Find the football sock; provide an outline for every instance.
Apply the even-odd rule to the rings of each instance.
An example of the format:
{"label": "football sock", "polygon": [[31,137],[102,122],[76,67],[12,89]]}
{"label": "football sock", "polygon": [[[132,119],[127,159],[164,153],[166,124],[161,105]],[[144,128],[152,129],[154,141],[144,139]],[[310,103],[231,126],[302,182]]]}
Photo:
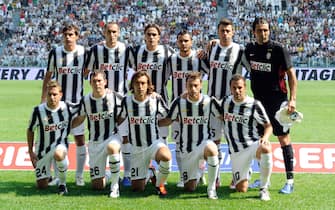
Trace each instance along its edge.
{"label": "football sock", "polygon": [[111,185],[113,185],[118,182],[119,178],[120,170],[120,155],[118,154],[111,154],[113,155],[109,155],[109,165],[111,174],[111,178],[110,179]]}
{"label": "football sock", "polygon": [[176,160],[179,171],[180,179],[180,181],[183,181],[182,168],[181,157],[181,153],[178,148],[178,151],[177,148],[175,152],[176,154]]}
{"label": "football sock", "polygon": [[156,188],[157,187],[158,187],[162,185],[164,185],[165,181],[166,181],[168,176],[170,172],[170,168],[171,164],[169,163],[172,161],[160,161],[159,164],[159,170],[157,176]]}
{"label": "football sock", "polygon": [[86,146],[84,145],[80,146],[77,146],[76,149],[76,159],[77,163],[76,168],[76,177],[83,177],[83,173],[86,159]]}
{"label": "football sock", "polygon": [[260,189],[264,188],[268,188],[270,180],[270,178],[272,171],[272,153],[264,153],[266,154],[261,154],[260,167],[260,179],[261,183],[260,185]]}
{"label": "football sock", "polygon": [[58,174],[59,178],[59,185],[65,185],[66,181],[66,172],[68,168],[68,162],[66,157],[64,160],[60,161],[56,161],[56,165],[59,172]]}
{"label": "football sock", "polygon": [[59,172],[57,166],[56,161],[57,160],[53,159],[53,162],[52,162],[54,170],[54,174],[55,178],[58,178],[59,176]]}
{"label": "football sock", "polygon": [[[218,149],[218,153],[219,167],[220,169],[220,166],[223,162],[222,153],[220,148],[220,144],[217,144]],[[217,173],[217,177],[220,181],[220,170],[219,169]]]}
{"label": "football sock", "polygon": [[214,190],[216,189],[215,182],[216,180],[219,167],[219,163],[218,156],[209,156],[208,158],[207,156],[208,173],[208,190]]}
{"label": "football sock", "polygon": [[293,149],[291,144],[290,144],[282,147],[282,149],[284,161],[286,172],[286,178],[289,180],[294,178],[293,171],[294,170],[293,168],[294,160]]}
{"label": "football sock", "polygon": [[130,171],[131,165],[130,167],[131,157],[131,144],[129,143],[125,143],[127,144],[121,144],[121,148],[123,161],[124,169],[124,177],[130,177]]}

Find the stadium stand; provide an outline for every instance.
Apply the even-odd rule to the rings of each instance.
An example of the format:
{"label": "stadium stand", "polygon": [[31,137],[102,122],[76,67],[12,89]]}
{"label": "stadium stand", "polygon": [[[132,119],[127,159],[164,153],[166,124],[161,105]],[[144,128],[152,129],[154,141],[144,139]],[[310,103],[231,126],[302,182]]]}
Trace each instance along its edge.
{"label": "stadium stand", "polygon": [[[61,42],[60,30],[64,22],[75,22],[80,26],[81,36],[80,44],[89,47],[102,39],[101,28],[106,21],[118,21],[122,28],[121,35],[121,40],[131,45],[141,44],[143,37],[143,26],[149,22],[154,22],[162,26],[163,32],[160,38],[164,44],[168,44],[175,48],[176,35],[182,28],[192,31],[195,47],[203,47],[208,40],[215,37],[216,31],[217,14],[216,7],[218,3],[214,0],[152,0],[148,1],[136,0],[83,0],[79,1],[69,0],[11,0],[1,0],[0,23],[0,66],[32,66],[45,67],[46,65],[48,51],[54,46]],[[304,67],[335,67],[335,1],[329,0],[312,1],[308,0],[289,0],[285,1],[271,0],[226,0],[228,4],[228,15],[236,25],[235,41],[243,45],[251,40],[251,23],[256,16],[266,16],[272,25],[272,38],[286,45],[292,57],[295,66]]]}

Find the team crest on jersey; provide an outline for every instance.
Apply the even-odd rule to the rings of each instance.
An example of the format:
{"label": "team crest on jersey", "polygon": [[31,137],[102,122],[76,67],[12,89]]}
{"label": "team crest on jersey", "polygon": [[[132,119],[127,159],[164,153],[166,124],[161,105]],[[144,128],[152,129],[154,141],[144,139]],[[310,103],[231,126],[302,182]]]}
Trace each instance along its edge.
{"label": "team crest on jersey", "polygon": [[48,115],[46,115],[43,120],[46,122],[50,121],[48,120],[52,118],[52,116]]}
{"label": "team crest on jersey", "polygon": [[267,52],[266,57],[267,60],[268,58],[268,61],[271,57],[271,53],[269,52]]}

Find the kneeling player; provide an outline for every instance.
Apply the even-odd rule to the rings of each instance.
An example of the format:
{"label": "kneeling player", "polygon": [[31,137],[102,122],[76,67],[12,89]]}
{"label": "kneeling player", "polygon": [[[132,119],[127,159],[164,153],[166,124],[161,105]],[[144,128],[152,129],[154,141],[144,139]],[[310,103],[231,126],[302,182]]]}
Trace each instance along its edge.
{"label": "kneeling player", "polygon": [[146,182],[146,178],[151,159],[154,160],[159,164],[159,170],[156,182],[153,182],[160,196],[165,196],[167,193],[164,184],[170,171],[171,153],[163,139],[159,134],[158,119],[158,115],[166,116],[167,112],[167,107],[159,94],[152,94],[153,88],[150,77],[146,71],[138,71],[132,77],[130,85],[130,90],[132,94],[125,97],[122,102],[122,111],[119,117],[119,123],[123,122],[127,117],[129,124],[129,140],[132,145],[131,158],[131,184],[133,191],[144,191]]}
{"label": "kneeling player", "polygon": [[[246,95],[246,84],[245,79],[239,74],[233,76],[230,82],[230,87],[232,95],[224,99],[223,99],[220,110],[223,114],[224,130],[225,137],[228,143],[231,156],[232,170],[234,182],[236,185],[236,190],[239,192],[246,192],[248,188],[249,172],[250,165],[253,159],[257,159],[260,164],[260,200],[270,200],[270,196],[268,190],[272,168],[272,153],[271,144],[268,139],[272,132],[272,126],[263,106],[260,102]],[[260,126],[264,127],[264,132],[260,134]]]}
{"label": "kneeling player", "polygon": [[[92,92],[85,96],[83,98],[80,103],[80,107],[79,116],[73,120],[73,127],[74,127],[83,122],[86,118],[88,119],[89,137],[89,142],[88,147],[89,157],[90,173],[93,189],[101,190],[105,188],[106,184],[110,180],[111,183],[109,196],[113,198],[119,197],[119,185],[118,183],[120,171],[120,151],[121,139],[117,133],[116,122],[116,117],[119,113],[122,96],[115,92],[105,89],[107,82],[105,73],[101,71],[96,71],[91,74],[90,84],[92,88]],[[106,164],[107,156],[109,160],[110,173],[106,173]]]}
{"label": "kneeling player", "polygon": [[[68,166],[67,152],[68,142],[67,138],[70,130],[70,126],[73,114],[76,110],[68,104],[62,101],[60,101],[62,96],[62,90],[60,85],[55,81],[50,81],[47,85],[47,102],[34,107],[27,132],[28,150],[32,164],[35,169],[37,188],[43,189],[48,187],[48,182],[51,175],[50,171],[51,169],[51,162],[55,160],[57,169],[59,170],[59,180],[58,187],[60,196],[68,193],[66,185],[66,173]],[[37,129],[38,137],[34,145],[35,131]],[[35,150],[33,149],[35,144]]]}
{"label": "kneeling player", "polygon": [[202,77],[200,72],[190,72],[187,77],[186,82],[187,94],[187,98],[178,97],[173,102],[167,118],[160,120],[160,124],[164,125],[168,125],[175,121],[179,123],[181,132],[178,141],[180,142],[179,146],[180,146],[182,169],[182,173],[184,181],[184,188],[188,191],[194,191],[199,180],[203,172],[199,168],[199,161],[204,159],[207,160],[208,168],[208,186],[207,191],[209,199],[217,199],[215,181],[217,177],[217,173],[219,168],[218,152],[216,144],[210,139],[209,128],[209,119],[211,114],[215,114],[216,116],[220,116],[218,110],[214,113],[211,110],[213,99],[206,95],[201,94],[202,82]]}

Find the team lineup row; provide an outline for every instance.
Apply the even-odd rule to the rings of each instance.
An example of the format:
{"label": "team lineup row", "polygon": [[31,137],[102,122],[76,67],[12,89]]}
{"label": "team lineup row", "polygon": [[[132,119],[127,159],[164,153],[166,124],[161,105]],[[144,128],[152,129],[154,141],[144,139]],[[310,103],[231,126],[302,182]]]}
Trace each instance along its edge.
{"label": "team lineup row", "polygon": [[[282,146],[287,178],[287,182],[280,192],[288,194],[293,192],[293,153],[288,131],[274,118],[275,112],[279,110],[283,102],[287,102],[288,113],[295,111],[297,81],[286,49],[276,42],[269,40],[269,24],[264,18],[256,18],[253,27],[256,41],[247,45],[244,49],[232,42],[234,27],[230,20],[223,18],[218,25],[219,40],[215,40],[208,44],[208,49],[198,52],[192,50],[192,37],[186,30],[177,35],[178,52],[172,52],[167,46],[159,45],[160,29],[156,24],[148,24],[144,30],[145,45],[130,48],[118,41],[120,27],[115,23],[107,23],[104,28],[105,42],[94,45],[86,55],[84,48],[76,44],[78,33],[75,26],[65,26],[63,32],[63,46],[53,49],[49,55],[47,74],[43,82],[42,103],[34,109],[27,133],[30,156],[36,171],[37,183],[38,188],[47,188],[50,175],[50,161],[55,158],[56,175],[59,179],[59,194],[66,194],[65,173],[67,168],[66,153],[67,139],[72,121],[73,128],[71,132],[75,137],[77,153],[76,185],[83,185],[83,167],[86,153],[83,121],[87,118],[89,134],[88,152],[92,187],[96,189],[103,189],[107,183],[111,182],[110,197],[119,197],[119,180],[120,148],[124,162],[124,182],[131,180],[129,184],[134,191],[144,191],[150,160],[156,160],[159,166],[155,184],[158,194],[163,196],[167,194],[164,185],[170,170],[171,153],[166,145],[167,127],[172,123],[173,140],[176,141],[176,157],[180,175],[181,185],[188,191],[194,191],[203,171],[199,169],[199,160],[206,159],[208,171],[208,186],[207,191],[209,199],[217,199],[216,190],[216,183],[219,179],[220,152],[217,147],[223,134],[228,143],[232,161],[233,183],[237,191],[244,192],[248,189],[249,168],[251,160],[255,158],[259,160],[261,172],[260,196],[261,200],[269,200],[268,186],[272,165],[271,146],[267,140],[272,133],[277,136]],[[256,100],[245,95],[246,84],[244,78],[239,76],[243,64],[250,71],[252,91]],[[89,73],[92,92],[83,98],[83,77]],[[208,74],[208,94],[201,94],[201,71]],[[136,72],[131,80],[129,90],[132,94],[125,94],[127,90],[126,83],[127,69],[130,65]],[[172,74],[172,105],[167,107],[168,102],[166,84]],[[44,131],[44,126],[54,124],[56,129],[51,131]],[[39,127],[39,136],[34,146],[34,131]],[[59,86],[49,84],[54,74]],[[105,173],[107,156],[109,159],[110,173]],[[287,75],[290,94],[289,99],[284,76]],[[61,105],[54,106],[58,94]],[[60,113],[67,111],[65,117]],[[184,97],[179,96],[186,91]],[[264,128],[258,130],[259,125]]]}

